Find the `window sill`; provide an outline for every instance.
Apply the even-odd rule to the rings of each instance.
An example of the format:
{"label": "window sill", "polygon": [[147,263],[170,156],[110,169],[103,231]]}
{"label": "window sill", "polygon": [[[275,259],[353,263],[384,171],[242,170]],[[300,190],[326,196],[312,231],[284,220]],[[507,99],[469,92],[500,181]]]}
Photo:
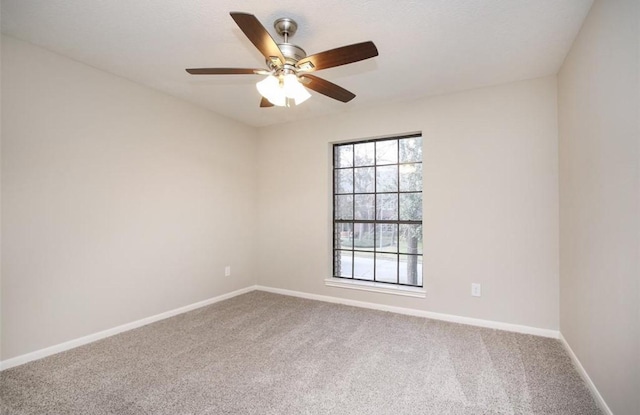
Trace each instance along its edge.
{"label": "window sill", "polygon": [[426,289],[418,287],[398,286],[388,284],[373,282],[335,278],[328,278],[324,280],[326,286],[351,289],[365,291],[388,294],[420,298],[426,298]]}

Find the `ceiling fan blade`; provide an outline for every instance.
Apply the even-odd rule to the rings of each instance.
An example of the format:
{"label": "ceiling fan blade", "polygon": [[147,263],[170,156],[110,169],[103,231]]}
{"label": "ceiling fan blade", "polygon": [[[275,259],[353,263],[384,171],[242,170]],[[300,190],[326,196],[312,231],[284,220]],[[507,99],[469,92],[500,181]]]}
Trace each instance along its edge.
{"label": "ceiling fan blade", "polygon": [[[362,42],[363,43],[354,44],[322,52],[303,58],[295,65],[305,71],[311,71],[325,69],[352,63],[378,56],[378,50],[372,41]],[[307,69],[308,61],[314,66]]]}
{"label": "ceiling fan blade", "polygon": [[260,102],[260,107],[262,108],[273,107],[274,105],[267,99],[263,97],[262,98]]}
{"label": "ceiling fan blade", "polygon": [[302,77],[306,87],[329,97],[346,103],[353,99],[356,95],[349,91],[337,85],[326,80],[310,74],[304,74]]}
{"label": "ceiling fan blade", "polygon": [[231,16],[239,27],[247,37],[263,55],[267,59],[274,57],[278,58],[283,65],[285,60],[278,46],[271,36],[255,16],[251,14],[238,12],[230,12]]}
{"label": "ceiling fan blade", "polygon": [[190,74],[195,75],[215,75],[248,74],[258,74],[264,71],[260,69],[232,68],[194,68],[185,70]]}

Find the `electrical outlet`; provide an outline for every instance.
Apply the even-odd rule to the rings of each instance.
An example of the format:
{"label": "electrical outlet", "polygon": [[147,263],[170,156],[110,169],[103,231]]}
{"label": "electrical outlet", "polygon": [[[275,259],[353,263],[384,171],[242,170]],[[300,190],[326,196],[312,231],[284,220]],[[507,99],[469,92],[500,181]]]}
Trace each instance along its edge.
{"label": "electrical outlet", "polygon": [[225,276],[227,277],[231,276],[231,266],[226,266],[225,269]]}
{"label": "electrical outlet", "polygon": [[481,284],[477,283],[472,283],[471,286],[471,295],[475,297],[480,297],[481,295]]}

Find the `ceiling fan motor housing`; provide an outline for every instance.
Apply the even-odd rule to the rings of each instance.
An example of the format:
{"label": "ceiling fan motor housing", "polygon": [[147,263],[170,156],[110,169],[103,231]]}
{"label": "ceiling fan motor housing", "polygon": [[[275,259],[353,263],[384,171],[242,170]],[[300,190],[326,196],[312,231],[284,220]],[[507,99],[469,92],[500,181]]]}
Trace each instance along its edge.
{"label": "ceiling fan motor housing", "polygon": [[281,43],[277,45],[280,49],[288,64],[289,63],[294,64],[298,61],[306,57],[306,52],[300,47],[296,45],[289,43]]}

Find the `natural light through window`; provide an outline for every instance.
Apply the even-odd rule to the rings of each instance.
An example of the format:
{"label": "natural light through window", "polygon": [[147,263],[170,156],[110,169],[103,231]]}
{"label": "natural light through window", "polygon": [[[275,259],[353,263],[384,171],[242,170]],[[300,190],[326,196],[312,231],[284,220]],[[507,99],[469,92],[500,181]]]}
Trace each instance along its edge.
{"label": "natural light through window", "polygon": [[333,145],[333,174],[334,178],[333,203],[333,249],[333,277],[338,278],[368,281],[418,287],[423,287],[422,268],[422,137],[418,135],[397,137]]}

